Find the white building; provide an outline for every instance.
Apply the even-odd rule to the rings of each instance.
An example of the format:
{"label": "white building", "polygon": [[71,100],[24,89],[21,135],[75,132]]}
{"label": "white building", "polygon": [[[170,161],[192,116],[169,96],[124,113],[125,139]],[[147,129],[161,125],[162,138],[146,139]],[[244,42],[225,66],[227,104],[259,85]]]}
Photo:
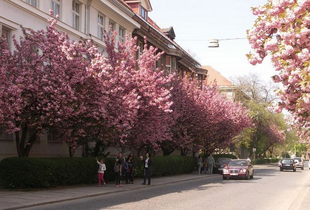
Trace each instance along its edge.
{"label": "white building", "polygon": [[[104,44],[102,40],[102,29],[108,30],[110,26],[119,33],[115,41],[123,40],[126,33],[132,34],[133,30],[141,26],[133,19],[134,13],[126,4],[121,1],[115,0],[0,0],[0,33],[7,38],[10,47],[13,51],[13,45],[12,36],[18,37],[22,36],[20,25],[36,30],[45,29],[48,24],[49,10],[53,9],[55,18],[59,14],[59,20],[56,28],[61,31],[68,33],[71,38],[75,40],[88,39],[93,39],[95,44],[101,49],[104,49]],[[57,142],[52,137],[45,134],[38,139],[31,149],[30,156],[69,156],[68,148],[66,144]],[[0,159],[10,156],[17,156],[14,134],[5,134],[0,126]]]}

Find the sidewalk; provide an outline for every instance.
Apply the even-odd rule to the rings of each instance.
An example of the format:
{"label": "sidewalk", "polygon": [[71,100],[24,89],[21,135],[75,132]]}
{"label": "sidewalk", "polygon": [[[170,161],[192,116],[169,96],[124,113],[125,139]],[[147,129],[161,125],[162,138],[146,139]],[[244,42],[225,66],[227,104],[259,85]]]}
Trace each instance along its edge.
{"label": "sidewalk", "polygon": [[69,186],[65,188],[61,189],[36,190],[27,192],[23,191],[18,191],[0,190],[0,210],[18,209],[46,204],[54,203],[78,199],[82,198],[98,196],[102,195],[109,194],[121,191],[125,191],[144,188],[163,185],[185,181],[191,180],[204,179],[208,177],[212,177],[219,176],[218,174],[209,175],[193,173],[194,174],[187,174],[174,176],[153,178],[152,179],[151,185],[141,185],[143,179],[136,179],[134,184],[123,184],[122,187],[116,188],[114,183],[109,183],[104,186],[98,187],[95,183],[94,185],[80,186]]}

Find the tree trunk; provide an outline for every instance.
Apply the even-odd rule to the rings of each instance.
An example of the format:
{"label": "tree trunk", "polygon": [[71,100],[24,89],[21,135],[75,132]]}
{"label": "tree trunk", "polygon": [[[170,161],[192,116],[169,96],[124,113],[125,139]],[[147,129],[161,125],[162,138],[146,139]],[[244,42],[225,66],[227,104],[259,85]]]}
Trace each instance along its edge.
{"label": "tree trunk", "polygon": [[27,140],[28,132],[29,134],[29,129],[27,125],[23,125],[21,131],[21,137],[20,135],[20,131],[16,131],[15,133],[15,137],[17,152],[19,157],[28,157],[30,153],[32,147],[37,137],[38,131],[35,130]]}
{"label": "tree trunk", "polygon": [[187,156],[189,150],[187,149],[189,148],[181,148],[181,156]]}

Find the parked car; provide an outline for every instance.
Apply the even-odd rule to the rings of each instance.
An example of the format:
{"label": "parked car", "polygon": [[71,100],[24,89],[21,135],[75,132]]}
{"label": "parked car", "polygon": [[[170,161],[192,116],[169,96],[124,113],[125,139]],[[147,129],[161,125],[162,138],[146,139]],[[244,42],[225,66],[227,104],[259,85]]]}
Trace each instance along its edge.
{"label": "parked car", "polygon": [[228,165],[228,164],[231,160],[231,158],[218,158],[215,163],[215,169],[214,171],[220,174],[223,174],[223,168]]}
{"label": "parked car", "polygon": [[228,164],[228,165],[223,168],[223,178],[224,180],[230,178],[242,178],[247,179],[251,178],[251,180],[254,176],[254,169],[250,161],[249,161],[245,159],[239,159],[237,160],[231,160]]}
{"label": "parked car", "polygon": [[285,159],[281,159],[279,163],[280,171],[287,170],[294,170],[292,171],[296,172],[296,164],[294,160],[295,159],[289,158],[283,158]]}
{"label": "parked car", "polygon": [[296,164],[296,168],[301,168],[301,170],[304,170],[304,160],[300,157],[295,157],[294,160]]}

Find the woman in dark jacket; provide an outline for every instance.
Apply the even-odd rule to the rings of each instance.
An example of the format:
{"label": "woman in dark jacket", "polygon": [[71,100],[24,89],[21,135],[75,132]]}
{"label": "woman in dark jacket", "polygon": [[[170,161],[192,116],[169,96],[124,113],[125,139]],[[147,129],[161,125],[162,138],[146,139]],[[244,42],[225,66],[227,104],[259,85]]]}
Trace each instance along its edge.
{"label": "woman in dark jacket", "polygon": [[145,157],[146,156],[145,160],[144,161],[143,156],[140,156],[140,158],[143,162],[144,170],[144,182],[141,184],[145,185],[146,183],[146,179],[148,179],[148,185],[152,184],[151,183],[150,177],[152,172],[151,171],[152,161],[149,153],[146,153]]}
{"label": "woman in dark jacket", "polygon": [[129,182],[129,179],[133,185],[134,180],[133,179],[134,168],[135,166],[134,161],[133,154],[129,154],[131,155],[128,155],[127,162],[128,167],[126,173],[126,184],[130,183]]}

